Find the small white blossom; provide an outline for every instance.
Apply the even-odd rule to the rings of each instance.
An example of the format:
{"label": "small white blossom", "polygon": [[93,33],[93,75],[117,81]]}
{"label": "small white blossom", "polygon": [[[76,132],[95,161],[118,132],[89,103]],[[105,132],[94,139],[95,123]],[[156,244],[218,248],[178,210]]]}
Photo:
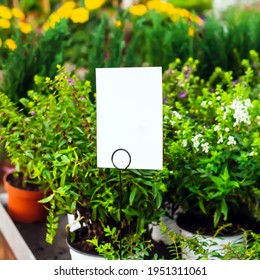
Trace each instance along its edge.
{"label": "small white blossom", "polygon": [[253,151],[248,155],[251,156],[257,156],[259,154],[255,151]]}
{"label": "small white blossom", "polygon": [[227,145],[235,145],[236,143],[235,138],[233,136],[229,136],[228,139]]}
{"label": "small white blossom", "polygon": [[207,103],[207,101],[203,101],[202,103],[201,101],[201,107],[206,107]]}
{"label": "small white blossom", "polygon": [[200,144],[199,138],[203,137],[202,136],[201,134],[198,134],[196,135],[191,139],[193,143],[193,146],[197,151]]}
{"label": "small white blossom", "polygon": [[222,134],[220,134],[220,138],[218,140],[217,144],[223,143],[223,138]]}
{"label": "small white blossom", "polygon": [[219,101],[222,99],[220,98],[222,97],[218,96],[215,98]]}
{"label": "small white blossom", "polygon": [[210,101],[209,100],[208,105],[212,105],[212,101]]}
{"label": "small white blossom", "polygon": [[214,127],[214,131],[218,131],[222,128],[218,125],[217,125]]}
{"label": "small white blossom", "polygon": [[225,129],[225,132],[229,133],[227,132],[229,132],[229,128],[227,126]]}
{"label": "small white blossom", "polygon": [[188,142],[187,139],[184,139],[182,142],[183,147],[187,147]]}
{"label": "small white blossom", "polygon": [[202,149],[203,152],[208,153],[209,151],[209,144],[210,143],[206,142],[201,145]]}
{"label": "small white blossom", "polygon": [[224,111],[223,116],[223,120],[226,120],[228,111],[226,111],[228,110]]}
{"label": "small white blossom", "polygon": [[234,117],[236,121],[235,120],[234,126],[236,126],[240,124],[241,123],[249,124],[251,123],[249,115],[248,110],[249,107],[253,107],[250,99],[246,99],[244,105],[241,101],[237,100],[234,100],[230,106],[230,108],[234,110],[234,112],[233,117]]}
{"label": "small white blossom", "polygon": [[231,103],[230,108],[234,109],[232,110],[237,110],[245,108],[244,107],[243,103],[240,101],[235,99],[234,101],[233,99],[232,105]]}
{"label": "small white blossom", "polygon": [[179,119],[180,120],[181,119],[181,115],[176,111],[173,111],[173,115]]}

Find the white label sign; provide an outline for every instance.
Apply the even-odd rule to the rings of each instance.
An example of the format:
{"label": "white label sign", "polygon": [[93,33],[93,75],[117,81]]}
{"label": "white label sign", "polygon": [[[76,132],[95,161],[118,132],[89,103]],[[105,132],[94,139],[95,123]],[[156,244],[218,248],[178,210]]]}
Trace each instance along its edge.
{"label": "white label sign", "polygon": [[115,168],[124,169],[128,168],[135,169],[162,169],[163,161],[163,148],[162,131],[163,127],[162,98],[162,71],[161,67],[135,67],[131,68],[100,68],[96,69],[97,107],[97,166],[103,168]]}

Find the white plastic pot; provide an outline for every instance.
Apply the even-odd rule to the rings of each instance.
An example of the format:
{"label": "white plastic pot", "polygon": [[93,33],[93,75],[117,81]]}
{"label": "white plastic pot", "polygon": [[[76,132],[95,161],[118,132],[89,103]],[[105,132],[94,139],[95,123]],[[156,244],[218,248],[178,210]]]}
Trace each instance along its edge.
{"label": "white plastic pot", "polygon": [[70,245],[68,243],[69,248],[69,252],[71,257],[71,260],[104,260],[104,257],[99,256],[99,255],[81,252],[82,251],[77,250]]}
{"label": "white plastic pot", "polygon": [[[167,227],[168,231],[177,233],[185,237],[189,238],[196,237],[205,250],[208,250],[208,259],[215,260],[220,259],[217,257],[211,256],[212,253],[215,252],[223,256],[224,254],[224,249],[226,245],[232,245],[245,242],[243,240],[243,234],[238,234],[227,236],[219,237],[215,237],[195,234],[181,228],[174,219],[170,218],[167,216],[163,216],[160,221]],[[157,242],[162,242],[167,245],[171,245],[171,241],[169,237],[162,233],[159,225],[152,225],[153,230],[152,231],[152,239]],[[196,255],[193,250],[189,249],[187,246],[182,249],[182,259],[187,259],[191,260],[198,259],[202,256]]]}

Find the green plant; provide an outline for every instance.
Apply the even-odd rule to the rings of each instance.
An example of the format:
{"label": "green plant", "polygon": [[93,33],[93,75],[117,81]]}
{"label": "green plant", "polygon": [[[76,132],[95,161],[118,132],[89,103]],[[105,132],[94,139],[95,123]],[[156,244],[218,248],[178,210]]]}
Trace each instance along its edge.
{"label": "green plant", "polygon": [[[128,235],[123,237],[120,242],[120,231],[115,227],[111,229],[108,225],[104,230],[106,237],[112,241],[100,244],[96,236],[93,240],[86,240],[91,243],[95,246],[95,250],[97,251],[99,255],[104,257],[105,259],[112,260],[116,260],[120,259],[125,260],[141,260],[145,258],[148,258],[153,246],[150,240],[146,240],[144,236],[145,232],[143,229],[141,232]],[[154,259],[158,258],[154,254]]]}
{"label": "green plant", "polygon": [[[47,241],[51,243],[58,227],[59,214],[65,213],[80,214],[82,225],[86,224],[91,232],[95,232],[100,229],[100,234],[103,235],[103,227],[108,224],[112,226],[117,225],[120,219],[120,207],[119,203],[120,183],[118,170],[97,168],[96,157],[96,124],[95,105],[91,101],[91,87],[89,81],[82,82],[77,77],[65,72],[63,68],[59,66],[59,72],[53,79],[35,76],[35,90],[28,91],[28,98],[20,99],[24,107],[21,111],[15,106],[5,94],[1,94],[0,113],[0,130],[7,152],[13,163],[30,178],[38,181],[44,189],[49,189],[51,193],[47,198],[43,199],[41,203],[48,203]],[[151,171],[126,170],[122,176],[123,193],[122,210],[122,219],[125,233],[139,232],[146,228],[147,224],[154,220],[158,220],[161,214],[162,194],[166,189],[159,172]]]}
{"label": "green plant", "polygon": [[[244,60],[245,72],[238,80],[234,80],[231,72],[223,72],[219,69],[221,80],[212,88],[210,82],[206,83],[195,75],[197,61],[190,60],[180,70],[176,70],[172,64],[164,76],[164,90],[166,103],[164,107],[165,147],[165,156],[164,160],[168,170],[170,179],[166,200],[180,206],[182,211],[202,218],[203,222],[200,226],[202,230],[206,223],[214,229],[228,222],[236,224],[236,218],[246,216],[252,219],[259,219],[259,175],[260,169],[259,154],[260,150],[259,133],[259,92],[255,92],[251,86],[253,81],[259,79],[248,62]],[[244,227],[247,221],[242,221]]]}
{"label": "green plant", "polygon": [[260,260],[260,234],[250,230],[242,230],[242,237],[239,241],[235,242],[228,242],[217,250],[213,248],[217,243],[216,239],[219,234],[224,231],[225,232],[227,228],[231,226],[231,224],[224,225],[217,230],[211,240],[200,234],[194,235],[190,237],[187,237],[174,232],[169,231],[165,225],[161,224],[161,229],[164,234],[167,235],[172,244],[167,247],[174,259],[180,260],[186,257],[184,253],[191,249],[194,255],[196,260],[206,260],[214,258],[221,260]]}
{"label": "green plant", "polygon": [[197,13],[201,13],[212,8],[212,0],[201,0],[203,1],[194,0],[184,1],[186,2],[179,0],[170,0],[168,1],[174,5],[174,6],[184,8],[190,10],[196,11]]}
{"label": "green plant", "polygon": [[35,30],[25,36],[18,28],[14,28],[13,35],[13,39],[16,43],[17,47],[14,51],[10,52],[7,57],[3,62],[3,74],[4,78],[0,89],[7,94],[14,102],[19,102],[19,99],[26,96],[27,91],[33,87],[33,79],[36,74],[54,77],[56,70],[56,65],[63,62],[63,56],[65,45],[65,39],[68,34],[67,31],[67,22],[63,20],[53,28],[48,30],[42,34],[38,34]]}

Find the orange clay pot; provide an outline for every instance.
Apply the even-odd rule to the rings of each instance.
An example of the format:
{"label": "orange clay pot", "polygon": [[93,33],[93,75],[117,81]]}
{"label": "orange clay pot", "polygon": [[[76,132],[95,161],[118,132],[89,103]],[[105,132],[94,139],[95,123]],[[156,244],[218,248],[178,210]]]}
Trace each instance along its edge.
{"label": "orange clay pot", "polygon": [[46,218],[46,214],[47,212],[43,205],[43,204],[37,202],[44,197],[43,191],[34,191],[21,189],[13,186],[8,182],[8,176],[12,176],[12,173],[6,173],[3,178],[4,184],[5,189],[8,194],[8,201],[7,206],[8,212],[10,216],[14,221],[18,222],[27,223],[31,223],[35,222],[42,221]]}

